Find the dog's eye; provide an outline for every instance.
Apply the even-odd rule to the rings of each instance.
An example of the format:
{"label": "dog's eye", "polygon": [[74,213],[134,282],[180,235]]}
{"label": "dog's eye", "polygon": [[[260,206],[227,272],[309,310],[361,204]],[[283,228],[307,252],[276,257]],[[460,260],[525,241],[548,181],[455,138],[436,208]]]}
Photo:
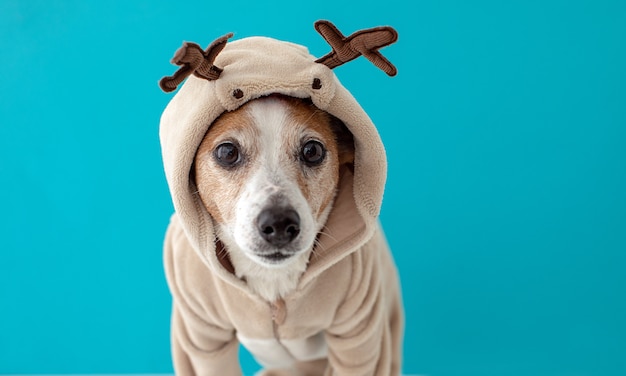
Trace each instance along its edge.
{"label": "dog's eye", "polygon": [[230,142],[226,142],[218,145],[214,152],[214,158],[221,166],[226,167],[231,167],[240,162],[241,158],[239,151],[236,145]]}
{"label": "dog's eye", "polygon": [[301,158],[307,165],[312,166],[321,164],[325,157],[326,151],[323,145],[319,141],[311,140],[304,144],[301,151]]}

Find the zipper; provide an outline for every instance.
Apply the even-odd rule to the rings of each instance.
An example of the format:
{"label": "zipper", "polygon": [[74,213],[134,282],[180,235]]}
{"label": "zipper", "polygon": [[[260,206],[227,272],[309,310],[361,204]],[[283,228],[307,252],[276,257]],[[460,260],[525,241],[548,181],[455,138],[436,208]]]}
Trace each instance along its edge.
{"label": "zipper", "polygon": [[270,307],[271,317],[272,321],[272,325],[274,337],[279,345],[283,348],[288,355],[295,360],[296,359],[289,349],[282,343],[278,330],[279,326],[282,325],[285,321],[287,313],[285,301],[281,297],[277,300],[269,303]]}

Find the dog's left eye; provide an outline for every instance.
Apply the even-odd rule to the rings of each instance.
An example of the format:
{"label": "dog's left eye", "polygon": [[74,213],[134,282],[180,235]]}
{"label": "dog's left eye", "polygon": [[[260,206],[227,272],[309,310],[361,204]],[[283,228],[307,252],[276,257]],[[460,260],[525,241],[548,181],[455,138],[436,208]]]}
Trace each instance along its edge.
{"label": "dog's left eye", "polygon": [[308,166],[313,166],[321,164],[325,157],[326,151],[323,145],[318,141],[314,140],[310,140],[303,145],[301,152],[301,158]]}
{"label": "dog's left eye", "polygon": [[230,142],[227,142],[222,144],[218,145],[214,152],[214,157],[219,164],[224,167],[231,167],[238,163],[241,159],[240,155],[239,150],[236,145]]}

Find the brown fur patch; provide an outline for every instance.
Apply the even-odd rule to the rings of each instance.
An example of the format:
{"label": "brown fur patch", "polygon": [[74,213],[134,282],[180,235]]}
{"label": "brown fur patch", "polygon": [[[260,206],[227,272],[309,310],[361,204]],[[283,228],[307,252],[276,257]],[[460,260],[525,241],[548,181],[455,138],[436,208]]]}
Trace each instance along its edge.
{"label": "brown fur patch", "polygon": [[242,168],[232,171],[226,171],[216,163],[213,157],[213,152],[218,145],[226,141],[235,140],[238,135],[255,132],[254,126],[244,110],[241,108],[235,111],[222,114],[211,126],[204,137],[198,149],[194,162],[196,184],[201,198],[207,210],[216,221],[221,223],[233,217],[233,205],[223,205],[223,203],[235,203],[239,195],[242,185],[232,183],[233,180],[244,180],[246,169]]}
{"label": "brown fur patch", "polygon": [[322,196],[321,204],[314,213],[317,217],[324,211],[335,197],[335,189],[339,180],[340,151],[336,135],[333,130],[332,123],[333,119],[329,114],[304,101],[292,98],[286,98],[290,103],[290,110],[293,121],[310,129],[320,135],[320,140],[325,146],[327,150],[326,153],[330,166],[331,174],[320,178],[324,181],[313,183],[308,180],[305,174],[298,174],[298,182],[300,189],[307,201],[312,202],[312,195]]}

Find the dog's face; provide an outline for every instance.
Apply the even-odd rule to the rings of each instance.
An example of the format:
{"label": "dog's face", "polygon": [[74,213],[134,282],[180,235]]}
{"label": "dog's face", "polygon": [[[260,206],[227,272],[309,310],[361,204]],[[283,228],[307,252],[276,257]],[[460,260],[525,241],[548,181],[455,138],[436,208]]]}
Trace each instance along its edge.
{"label": "dog's face", "polygon": [[281,96],[271,96],[254,100],[234,111],[225,113],[214,122],[205,136],[197,152],[194,165],[195,180],[202,201],[216,223],[219,236],[230,252],[242,252],[249,258],[259,264],[270,267],[286,265],[298,255],[310,251],[330,212],[339,180],[340,165],[352,163],[353,157],[352,138],[341,122],[305,101]]}

